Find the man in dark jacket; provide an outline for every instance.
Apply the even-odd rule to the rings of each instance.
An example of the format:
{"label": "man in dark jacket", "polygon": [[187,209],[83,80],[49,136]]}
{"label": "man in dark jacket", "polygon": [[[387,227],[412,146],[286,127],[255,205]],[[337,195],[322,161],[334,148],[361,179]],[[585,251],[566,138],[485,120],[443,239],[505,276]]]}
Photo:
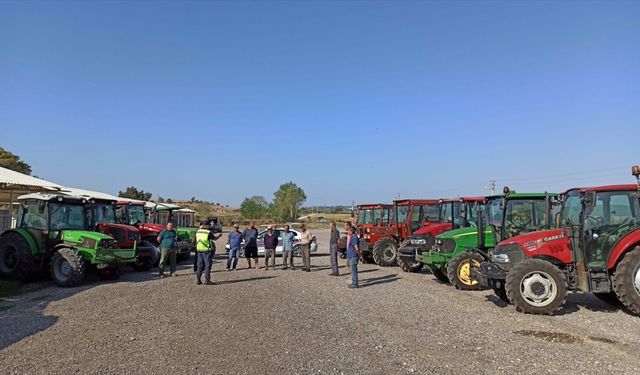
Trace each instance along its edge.
{"label": "man in dark jacket", "polygon": [[265,270],[269,270],[269,259],[271,256],[271,264],[272,270],[275,270],[275,266],[276,250],[278,243],[278,236],[277,232],[273,230],[272,226],[269,226],[266,233],[264,237],[265,255]]}

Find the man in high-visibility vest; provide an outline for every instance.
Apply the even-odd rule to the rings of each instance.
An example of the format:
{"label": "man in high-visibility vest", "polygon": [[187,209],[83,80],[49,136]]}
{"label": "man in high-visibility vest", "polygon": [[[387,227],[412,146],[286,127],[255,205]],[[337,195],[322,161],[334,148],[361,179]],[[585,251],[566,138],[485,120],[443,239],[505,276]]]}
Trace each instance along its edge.
{"label": "man in high-visibility vest", "polygon": [[202,285],[201,277],[203,272],[205,277],[205,285],[211,285],[215,284],[211,280],[211,272],[213,257],[213,252],[211,246],[211,241],[215,241],[216,237],[211,230],[208,222],[202,222],[198,230],[195,235],[197,261],[196,280],[196,285]]}

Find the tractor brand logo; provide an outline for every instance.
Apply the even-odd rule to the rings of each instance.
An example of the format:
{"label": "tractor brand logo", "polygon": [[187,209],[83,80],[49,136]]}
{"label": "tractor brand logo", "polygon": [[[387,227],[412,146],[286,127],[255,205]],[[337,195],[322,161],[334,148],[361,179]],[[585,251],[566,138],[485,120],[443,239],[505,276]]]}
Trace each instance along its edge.
{"label": "tractor brand logo", "polygon": [[543,242],[547,242],[564,238],[565,236],[564,232],[561,233],[557,235],[549,236],[543,238],[542,241]]}

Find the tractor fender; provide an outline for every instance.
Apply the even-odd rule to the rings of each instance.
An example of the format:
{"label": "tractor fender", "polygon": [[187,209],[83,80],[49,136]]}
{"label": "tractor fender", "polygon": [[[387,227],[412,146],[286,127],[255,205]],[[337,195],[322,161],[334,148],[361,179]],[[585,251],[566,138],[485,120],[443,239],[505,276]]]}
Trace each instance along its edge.
{"label": "tractor fender", "polygon": [[35,241],[30,233],[26,230],[22,228],[13,228],[15,229],[10,229],[5,231],[2,235],[3,236],[6,234],[11,232],[16,233],[23,237],[27,242],[31,250],[32,254],[33,255],[37,254],[38,250],[38,247]]}
{"label": "tractor fender", "polygon": [[640,245],[640,229],[636,229],[625,236],[618,241],[612,250],[609,257],[607,267],[610,270],[615,268],[617,264],[622,258],[626,252],[632,249],[637,245]]}

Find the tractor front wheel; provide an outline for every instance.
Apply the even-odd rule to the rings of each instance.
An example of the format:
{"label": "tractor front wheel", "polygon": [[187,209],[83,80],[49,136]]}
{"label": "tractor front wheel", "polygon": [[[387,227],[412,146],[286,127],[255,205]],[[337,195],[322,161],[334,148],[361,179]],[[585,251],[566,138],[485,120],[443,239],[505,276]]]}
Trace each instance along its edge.
{"label": "tractor front wheel", "polygon": [[616,293],[623,305],[636,315],[640,315],[640,246],[636,246],[634,249],[626,253],[618,265],[615,272],[613,285]]}
{"label": "tractor front wheel", "polygon": [[50,270],[51,277],[58,286],[65,287],[70,287],[78,285],[81,283],[85,276],[86,270],[85,263],[81,255],[71,248],[64,248],[59,250],[52,256]]}
{"label": "tractor front wheel", "polygon": [[508,298],[514,305],[517,311],[532,314],[545,314],[550,315],[563,306],[566,300],[567,292],[567,285],[565,277],[559,269],[550,262],[538,259],[528,259],[517,263],[508,274],[506,280],[506,291]]}
{"label": "tractor front wheel", "polygon": [[437,269],[433,270],[432,268],[432,273],[436,278],[439,282],[447,284],[450,283],[449,277],[448,277],[446,269]]}
{"label": "tractor front wheel", "polygon": [[9,232],[0,238],[0,276],[7,278],[11,278],[21,280],[25,280],[32,274],[34,261],[30,246],[24,237],[17,233],[13,232]]}
{"label": "tractor front wheel", "polygon": [[377,265],[387,267],[394,266],[398,266],[398,243],[394,239],[390,238],[384,238],[377,241],[373,248],[373,256],[374,260]]}
{"label": "tractor front wheel", "polygon": [[480,288],[480,284],[478,280],[472,276],[472,268],[479,268],[481,262],[484,260],[482,256],[473,252],[464,252],[452,258],[448,265],[447,270],[451,284],[457,289],[464,290],[477,290]]}

